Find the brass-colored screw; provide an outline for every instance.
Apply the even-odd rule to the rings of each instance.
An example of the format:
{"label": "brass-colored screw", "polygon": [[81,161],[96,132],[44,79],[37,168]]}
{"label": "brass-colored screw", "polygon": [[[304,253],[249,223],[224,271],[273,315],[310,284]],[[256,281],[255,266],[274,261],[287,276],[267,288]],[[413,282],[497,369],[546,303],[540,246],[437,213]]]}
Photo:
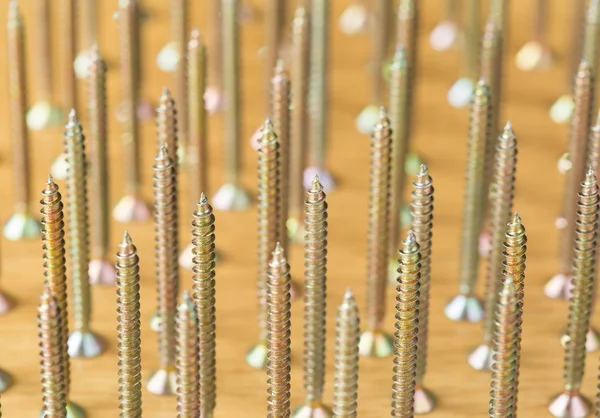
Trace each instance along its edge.
{"label": "brass-colored screw", "polygon": [[280,175],[280,158],[278,138],[274,132],[272,122],[268,118],[261,131],[261,136],[259,140],[258,159],[258,192],[257,196],[258,206],[258,261],[257,288],[259,311],[258,323],[259,327],[259,343],[250,350],[247,356],[247,361],[253,368],[264,368],[266,364],[266,348],[267,326],[266,322],[267,310],[266,300],[267,288],[267,275],[270,256],[271,252],[278,240],[279,229]]}
{"label": "brass-colored screw", "polygon": [[155,262],[157,285],[157,317],[161,323],[158,329],[159,361],[159,369],[153,372],[148,381],[147,387],[150,392],[157,395],[170,395],[175,394],[176,385],[175,380],[175,323],[176,299],[178,294],[179,278],[177,254],[178,250],[177,185],[177,177],[175,165],[165,143],[161,143],[153,167],[154,218],[155,246]]}
{"label": "brass-colored screw", "polygon": [[[418,2],[414,0],[401,0],[398,7],[396,35],[396,45],[404,47],[405,59],[406,59],[408,84],[406,84],[406,104],[407,108],[406,123],[405,127],[407,138],[411,138],[413,115],[414,92],[416,85],[416,74],[418,54],[417,44],[419,27],[419,9]],[[395,247],[394,251],[398,250]]]}
{"label": "brass-colored screw", "polygon": [[371,47],[372,55],[369,68],[372,82],[371,93],[371,104],[378,105],[383,103],[382,96],[384,88],[384,67],[388,52],[388,45],[391,31],[390,24],[390,16],[393,15],[392,10],[392,2],[389,0],[379,0],[374,2],[371,12],[373,20],[370,25],[371,35]]}
{"label": "brass-colored screw", "polygon": [[43,417],[62,418],[67,418],[66,399],[66,378],[63,360],[63,337],[61,315],[56,299],[52,295],[49,286],[45,285],[38,308],[37,322],[40,353],[40,359],[43,401]]}
{"label": "brass-colored screw", "polygon": [[292,100],[290,138],[290,154],[295,157],[289,159],[289,215],[287,223],[289,237],[294,242],[301,242],[303,238],[303,223],[302,214],[305,189],[303,185],[303,173],[306,162],[307,103],[309,28],[309,16],[305,7],[300,6],[296,10],[292,25],[292,54],[291,77]]}
{"label": "brass-colored screw", "polygon": [[480,40],[480,2],[477,0],[468,0],[466,6],[463,10],[467,11],[466,22],[466,26],[464,29],[465,35],[464,58],[464,72],[465,76],[472,80],[476,80],[478,75],[479,44]]}
{"label": "brass-colored screw", "polygon": [[73,65],[75,60],[77,35],[76,20],[76,0],[61,0],[59,5],[60,15],[60,26],[59,42],[60,48],[62,85],[61,88],[63,94],[62,105],[65,112],[77,107],[76,77]]}
{"label": "brass-colored screw", "polygon": [[174,161],[176,171],[178,166],[179,144],[178,134],[179,134],[178,126],[179,120],[179,115],[176,109],[175,103],[168,88],[164,87],[159,100],[159,104],[156,109],[156,121],[157,143],[158,146],[163,143],[166,145],[169,157]]}
{"label": "brass-colored screw", "polygon": [[188,18],[189,8],[188,0],[173,0],[170,10],[171,14],[171,37],[176,47],[178,56],[177,67],[174,73],[175,95],[178,111],[178,129],[179,141],[183,147],[187,147],[189,138],[188,133],[189,124],[188,115],[188,95],[187,50],[186,45],[188,33],[188,26],[187,22]]}
{"label": "brass-colored screw", "polygon": [[598,187],[593,169],[589,169],[583,182],[578,196],[573,255],[572,274],[573,289],[570,301],[569,316],[565,341],[564,371],[563,375],[565,387],[564,392],[560,394],[549,404],[549,411],[553,416],[558,417],[569,415],[565,409],[572,405],[577,405],[581,410],[571,416],[587,416],[590,406],[588,400],[579,393],[585,369],[586,344],[586,336],[590,323],[597,253],[599,204]]}
{"label": "brass-colored screw", "polygon": [[406,239],[402,242],[402,246],[399,252],[399,259],[397,295],[394,353],[392,407],[391,416],[396,417],[412,417],[414,412],[415,377],[418,347],[419,308],[420,269],[421,271],[419,245],[413,232],[409,231]]}
{"label": "brass-colored screw", "polygon": [[465,198],[463,210],[463,224],[459,281],[459,294],[451,300],[445,309],[446,316],[453,320],[466,320],[470,322],[480,321],[484,313],[480,302],[474,297],[474,289],[477,277],[477,269],[480,257],[478,251],[478,239],[483,220],[483,211],[485,199],[485,170],[486,146],[489,142],[491,110],[490,91],[484,80],[480,80],[475,89],[472,104],[469,127],[468,140],[467,168],[465,194]]}
{"label": "brass-colored screw", "polygon": [[598,45],[600,33],[600,1],[596,0],[589,0],[588,7],[585,13],[585,26],[583,40],[583,47],[582,45],[583,52],[582,56],[587,60],[590,65],[593,75],[592,77],[595,82],[598,73],[597,69],[598,61]]}
{"label": "brass-colored screw", "polygon": [[74,330],[69,337],[69,356],[74,357],[94,357],[100,355],[103,349],[100,337],[90,330],[90,321],[92,308],[89,278],[89,242],[87,178],[87,166],[85,158],[85,140],[81,125],[74,109],[70,112],[64,135],[65,153],[68,164],[67,182],[69,251],[70,255],[72,286]]}
{"label": "brass-colored screw", "polygon": [[338,310],[336,324],[336,332],[334,362],[333,403],[333,416],[337,418],[357,418],[358,382],[359,352],[358,346],[360,335],[358,309],[352,292],[348,289],[345,294],[344,299]]}
{"label": "brass-colored screw", "polygon": [[517,158],[517,141],[509,121],[503,132],[498,138],[496,146],[494,173],[489,192],[489,210],[491,241],[491,249],[486,270],[485,310],[483,320],[483,342],[469,355],[468,362],[475,370],[489,370],[492,365],[492,358],[493,352],[492,348],[496,308],[502,275],[503,243],[505,236],[506,225],[510,219],[514,195],[514,189]]}
{"label": "brass-colored screw", "polygon": [[210,28],[209,45],[209,52],[211,59],[208,63],[208,76],[210,81],[210,85],[214,88],[220,89],[222,82],[222,71],[223,59],[222,55],[223,43],[223,24],[221,14],[222,0],[210,0],[210,10],[208,14],[210,21],[210,25],[207,26]]}
{"label": "brass-colored screw", "polygon": [[188,291],[184,291],[182,302],[178,305],[176,317],[177,339],[177,356],[176,360],[177,376],[177,410],[179,418],[195,418],[200,416],[200,404],[199,393],[200,389],[199,370],[199,355],[198,318],[194,304]]}
{"label": "brass-colored screw", "polygon": [[212,208],[203,192],[193,215],[192,228],[193,264],[193,295],[198,317],[199,327],[200,389],[200,399],[201,417],[211,418],[215,407],[216,399],[216,376],[215,309],[215,220]]}
{"label": "brass-colored screw", "polygon": [[[267,0],[265,6],[265,19],[264,28],[265,32],[264,61],[264,79],[265,97],[269,103],[268,99],[272,88],[272,80],[279,56],[282,43],[284,38],[283,33],[285,19],[285,2],[278,0]],[[279,130],[276,129],[277,134],[281,135]]]}
{"label": "brass-colored screw", "polygon": [[587,165],[592,166],[595,172],[599,172],[600,168],[600,111],[599,111],[596,118],[595,123],[590,129],[589,142],[587,152]]}
{"label": "brass-colored screw", "polygon": [[431,412],[435,406],[435,401],[433,396],[423,385],[427,362],[428,338],[429,295],[431,272],[431,252],[434,200],[434,189],[432,180],[425,165],[421,165],[416,180],[413,184],[412,199],[410,206],[411,219],[411,228],[420,247],[421,256],[419,310],[418,347],[415,380],[415,401],[414,405],[415,413],[422,414]]}
{"label": "brass-colored screw", "polygon": [[568,297],[570,283],[571,267],[575,227],[577,195],[580,183],[584,178],[589,129],[592,116],[592,108],[593,86],[592,69],[588,61],[583,58],[574,82],[574,98],[575,106],[570,127],[568,150],[571,168],[565,175],[565,182],[560,222],[562,229],[560,233],[559,248],[559,273],[551,278],[545,288],[545,292],[548,297],[562,299]]}
{"label": "brass-colored screw", "polygon": [[139,270],[139,260],[136,248],[128,232],[126,230],[116,256],[117,284],[117,332],[119,368],[119,409],[121,418],[142,418],[141,368],[140,299]]}
{"label": "brass-colored screw", "polygon": [[367,250],[367,301],[366,305],[367,329],[361,334],[360,349],[360,355],[367,356],[385,357],[392,353],[393,344],[390,336],[382,330],[385,311],[385,298],[387,278],[388,243],[389,236],[388,225],[390,217],[390,199],[392,132],[387,114],[383,106],[380,110],[379,119],[371,136],[369,219]]}
{"label": "brass-colored screw", "polygon": [[267,418],[290,417],[290,378],[291,364],[290,333],[291,319],[290,309],[291,305],[290,300],[291,279],[289,269],[282,246],[277,242],[269,263],[267,299],[267,371],[268,399]]}

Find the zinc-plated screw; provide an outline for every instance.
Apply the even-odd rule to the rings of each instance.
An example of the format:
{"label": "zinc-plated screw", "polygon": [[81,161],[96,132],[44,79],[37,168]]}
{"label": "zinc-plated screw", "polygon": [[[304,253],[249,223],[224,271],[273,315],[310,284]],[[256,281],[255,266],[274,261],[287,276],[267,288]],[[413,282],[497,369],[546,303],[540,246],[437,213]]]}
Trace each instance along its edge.
{"label": "zinc-plated screw", "polygon": [[198,318],[194,304],[188,291],[184,291],[182,302],[178,305],[176,317],[177,341],[177,356],[176,360],[177,376],[177,406],[178,418],[194,418],[202,416],[200,413],[200,404],[199,393],[200,389],[199,370],[199,355]]}
{"label": "zinc-plated screw", "polygon": [[348,289],[345,294],[344,299],[338,310],[336,324],[336,332],[334,362],[333,401],[333,416],[337,418],[356,418],[357,414],[358,384],[359,351],[358,347],[360,335],[359,322],[359,315],[355,300],[352,292]]}
{"label": "zinc-plated screw", "polygon": [[387,277],[388,243],[389,235],[388,231],[390,215],[390,186],[392,139],[392,132],[387,114],[383,106],[380,110],[379,120],[373,131],[371,138],[369,218],[367,250],[367,328],[361,336],[360,349],[361,355],[366,356],[386,357],[392,353],[393,344],[390,336],[382,330],[385,311],[385,300]]}
{"label": "zinc-plated screw", "polygon": [[216,402],[216,374],[215,311],[215,219],[212,208],[203,192],[193,215],[192,226],[193,264],[193,295],[198,317],[199,327],[200,389],[200,399],[201,417],[211,418]]}
{"label": "zinc-plated screw", "polygon": [[[569,314],[565,344],[564,371],[563,376],[565,385],[564,392],[560,394],[549,404],[549,411],[554,417],[571,416],[586,416],[589,411],[589,402],[579,392],[584,373],[586,352],[585,344],[590,322],[597,254],[599,200],[595,172],[590,168],[581,186],[577,202],[577,212],[575,230],[572,272],[573,289],[570,301]],[[570,410],[577,407],[578,411]]]}
{"label": "zinc-plated screw", "polygon": [[139,267],[139,260],[136,249],[130,236],[126,230],[116,256],[117,282],[117,332],[119,368],[118,376],[119,392],[119,402],[120,418],[142,418],[141,367],[140,302]]}
{"label": "zinc-plated screw", "polygon": [[590,132],[588,148],[587,157],[587,166],[592,166],[595,172],[599,172],[600,168],[600,111],[599,111],[594,125],[591,127]]}
{"label": "zinc-plated screw", "polygon": [[[404,50],[407,68],[407,77],[408,81],[406,93],[407,97],[406,99],[407,107],[406,126],[407,138],[411,138],[413,115],[414,91],[416,84],[416,73],[418,53],[417,45],[419,25],[419,13],[417,0],[401,0],[398,7],[396,37],[396,45],[403,46]],[[395,247],[394,251],[398,250]]]}
{"label": "zinc-plated screw", "polygon": [[469,355],[468,362],[475,370],[489,370],[492,365],[494,327],[496,307],[500,290],[500,284],[502,275],[503,243],[505,237],[506,225],[510,219],[514,195],[514,189],[517,158],[517,141],[509,121],[498,139],[496,145],[495,162],[493,179],[490,186],[489,199],[489,210],[491,241],[491,249],[486,270],[485,310],[483,321],[483,342]]}
{"label": "zinc-plated screw", "polygon": [[489,142],[491,113],[490,92],[484,80],[480,80],[475,89],[473,99],[469,126],[466,183],[463,213],[463,224],[459,281],[459,294],[451,300],[445,309],[446,316],[453,320],[466,320],[470,322],[476,322],[482,319],[483,310],[481,303],[474,297],[474,289],[477,277],[477,269],[479,261],[478,240],[483,220],[483,211],[485,199],[485,170],[486,146]]}
{"label": "zinc-plated screw", "polygon": [[593,75],[593,80],[596,80],[598,71],[597,72],[598,58],[598,45],[600,34],[600,0],[589,0],[585,18],[585,32],[583,38],[583,56],[589,63],[591,67]]}
{"label": "zinc-plated screw", "polygon": [[63,337],[61,315],[56,299],[53,297],[48,285],[45,285],[38,308],[37,320],[40,355],[41,376],[43,400],[43,416],[51,418],[67,418],[66,378],[63,360]]}
{"label": "zinc-plated screw", "polygon": [[[265,43],[264,50],[265,54],[264,67],[264,78],[265,98],[269,98],[272,85],[272,80],[279,56],[283,38],[284,21],[286,21],[285,14],[285,2],[280,0],[267,0],[265,6],[265,22],[264,26],[265,34]],[[276,129],[277,134],[280,135],[280,131]]]}
{"label": "zinc-plated screw", "polygon": [[60,47],[61,67],[62,84],[61,88],[63,95],[63,109],[66,111],[77,107],[76,78],[73,64],[75,60],[77,32],[76,23],[76,0],[61,0],[59,5],[60,9],[60,31],[59,35],[60,39],[59,43]]}
{"label": "zinc-plated screw", "polygon": [[392,406],[391,417],[412,417],[414,412],[415,377],[418,347],[419,305],[420,269],[421,271],[419,245],[413,232],[409,231],[406,239],[402,242],[402,246],[399,252],[398,269],[399,274],[396,301],[396,327],[394,347],[394,354]]}
{"label": "zinc-plated screw", "polygon": [[178,127],[179,119],[179,115],[176,109],[175,102],[172,97],[170,92],[166,86],[163,90],[159,100],[159,104],[156,109],[156,121],[157,143],[158,146],[163,143],[166,145],[169,157],[174,161],[176,171],[178,167],[179,142],[178,137],[179,132]]}
{"label": "zinc-plated screw", "polygon": [[269,263],[267,299],[267,369],[268,401],[267,418],[290,417],[290,373],[291,369],[290,328],[291,324],[290,299],[291,279],[287,262],[282,246],[277,242]]}

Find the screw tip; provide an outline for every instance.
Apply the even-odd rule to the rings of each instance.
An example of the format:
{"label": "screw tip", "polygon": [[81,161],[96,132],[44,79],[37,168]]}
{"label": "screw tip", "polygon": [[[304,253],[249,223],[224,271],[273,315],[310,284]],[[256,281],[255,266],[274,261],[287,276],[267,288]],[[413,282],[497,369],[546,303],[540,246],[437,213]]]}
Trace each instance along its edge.
{"label": "screw tip", "polygon": [[46,182],[47,185],[51,185],[54,184],[53,177],[51,174],[49,174]]}
{"label": "screw tip", "polygon": [[196,27],[192,29],[191,34],[191,39],[197,42],[201,42],[200,41],[201,36],[199,28]]}
{"label": "screw tip", "polygon": [[323,191],[323,185],[320,183],[318,174],[316,174],[312,182],[311,187],[309,191],[315,193],[317,193]]}
{"label": "screw tip", "polygon": [[199,199],[199,204],[204,204],[208,203],[207,197],[206,196],[204,192],[201,192],[200,201]]}
{"label": "screw tip", "polygon": [[68,116],[68,121],[71,123],[78,123],[77,114],[74,108],[72,108],[69,113]]}
{"label": "screw tip", "polygon": [[416,237],[413,231],[411,230],[409,230],[407,234],[407,237],[405,241],[407,244],[411,244],[415,242],[416,242]]}
{"label": "screw tip", "polygon": [[119,251],[117,255],[117,256],[126,257],[132,255],[136,252],[136,250],[133,244],[133,241],[128,231],[126,230],[123,235],[122,241],[119,245]]}
{"label": "screw tip", "polygon": [[158,160],[163,160],[169,158],[169,154],[167,146],[168,145],[164,142],[160,142],[158,146],[158,152],[156,158]]}
{"label": "screw tip", "polygon": [[425,164],[421,164],[419,168],[419,173],[418,171],[417,177],[421,178],[424,177],[428,176],[428,169],[426,165]]}
{"label": "screw tip", "polygon": [[590,165],[587,170],[586,175],[585,182],[589,184],[592,184],[596,182],[596,178],[594,169],[592,165]]}
{"label": "screw tip", "polygon": [[512,224],[520,224],[521,222],[521,218],[518,213],[519,212],[515,212],[513,215],[512,220]]}
{"label": "screw tip", "polygon": [[276,75],[280,75],[284,73],[284,62],[281,58],[277,60],[275,69],[275,73]]}

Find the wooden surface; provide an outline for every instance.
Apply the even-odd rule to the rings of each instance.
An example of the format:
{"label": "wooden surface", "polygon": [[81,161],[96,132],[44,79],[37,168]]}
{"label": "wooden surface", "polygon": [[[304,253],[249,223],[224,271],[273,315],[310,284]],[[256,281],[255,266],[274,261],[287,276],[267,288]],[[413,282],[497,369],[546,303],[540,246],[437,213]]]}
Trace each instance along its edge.
{"label": "wooden surface", "polygon": [[[521,216],[529,237],[519,409],[521,417],[545,417],[548,398],[562,389],[562,352],[558,338],[567,318],[567,303],[548,300],[541,291],[544,282],[557,271],[557,234],[553,223],[559,209],[563,180],[556,170],[556,161],[565,149],[568,127],[555,125],[548,117],[548,106],[567,89],[563,56],[552,69],[528,74],[515,69],[514,54],[529,37],[534,1],[513,2],[510,17],[510,45],[507,49],[505,96],[502,119],[510,118],[519,140],[518,180],[515,207]],[[457,292],[460,228],[464,181],[468,111],[450,108],[444,97],[460,71],[459,51],[435,52],[429,46],[426,36],[443,15],[442,0],[424,2],[419,44],[419,65],[414,146],[427,162],[436,188],[431,299],[430,350],[426,386],[436,394],[440,403],[431,417],[462,417],[485,416],[488,411],[490,374],[473,371],[466,363],[467,352],[481,341],[480,324],[453,323],[442,315],[446,301]],[[369,40],[366,34],[349,38],[338,31],[337,20],[347,1],[335,0],[331,17],[336,24],[332,31],[328,163],[340,186],[329,195],[328,356],[325,401],[332,401],[333,317],[345,289],[350,286],[357,295],[359,307],[364,313],[369,140],[355,130],[355,116],[369,101],[369,79],[365,67],[369,57]],[[255,417],[266,416],[266,374],[245,364],[245,350],[256,342],[256,211],[254,207],[242,213],[216,212],[217,242],[222,259],[217,268],[217,351],[218,389],[216,417]],[[35,311],[43,279],[40,241],[14,242],[2,241],[2,287],[17,301],[16,309],[0,319],[0,366],[14,374],[16,384],[1,397],[5,417],[36,417],[41,404]],[[85,407],[92,418],[118,416],[115,291],[114,287],[93,287],[93,328],[108,340],[108,351],[99,358],[72,360],[72,399]],[[243,27],[243,183],[255,193],[256,156],[247,143],[251,133],[264,120],[260,58],[256,55],[263,36],[260,13]],[[119,99],[117,32],[111,17],[117,1],[99,1],[99,46],[109,63],[111,206],[121,197],[122,162],[119,125],[113,113]],[[111,224],[113,255],[124,229],[129,229],[141,257],[143,336],[143,372],[146,377],[157,364],[156,335],[149,329],[148,318],[155,307],[152,223],[132,225]],[[168,1],[145,0],[150,16],[144,25],[144,96],[156,102],[163,85],[172,86],[172,77],[157,70],[154,58],[169,36]],[[361,417],[389,416],[393,360],[389,359],[361,359],[359,409]],[[52,161],[62,150],[61,126],[31,135],[32,190],[31,210],[39,214],[38,200]],[[6,70],[0,65],[0,121],[4,139],[0,141],[1,217],[5,221],[11,213],[12,181],[8,119]],[[302,400],[302,301],[293,303],[293,340],[292,403],[297,406]],[[222,182],[222,123],[220,114],[210,119],[210,196]],[[567,50],[566,2],[552,2],[550,40],[556,51]],[[153,121],[142,126],[144,196],[151,202],[150,177],[155,145]],[[175,398],[154,397],[144,390],[144,417],[175,417]],[[181,177],[181,245],[185,247],[190,237],[186,177]],[[598,354],[588,355],[583,393],[594,398]],[[289,254],[294,278],[302,280],[302,248],[296,245]],[[29,103],[34,103],[37,80],[29,42]],[[205,30],[208,21],[195,1],[189,21]],[[386,329],[392,332],[394,291],[389,287]],[[30,42],[33,38],[30,1],[22,1]],[[181,289],[191,288],[190,271],[181,271]],[[1,0],[0,13],[4,17],[9,0]],[[6,45],[5,31],[0,29],[0,45]],[[600,318],[596,313],[594,322],[600,326]],[[88,116],[81,116],[85,128]]]}

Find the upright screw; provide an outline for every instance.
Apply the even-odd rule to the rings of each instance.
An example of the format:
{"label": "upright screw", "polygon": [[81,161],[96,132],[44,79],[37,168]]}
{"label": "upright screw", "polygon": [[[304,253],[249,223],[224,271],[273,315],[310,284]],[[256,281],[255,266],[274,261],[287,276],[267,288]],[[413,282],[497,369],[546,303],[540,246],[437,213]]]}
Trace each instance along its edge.
{"label": "upright screw", "polygon": [[[600,38],[600,1],[596,0],[590,0],[585,15],[585,26],[583,40],[583,56],[589,63],[591,67],[593,81],[596,82],[598,71],[598,50]],[[574,65],[578,64],[576,61]]]}
{"label": "upright screw", "polygon": [[200,389],[200,399],[201,417],[211,418],[216,402],[216,380],[215,305],[215,220],[212,208],[203,192],[193,215],[192,228],[193,264],[193,296],[198,318],[199,327]]}
{"label": "upright screw", "polygon": [[548,34],[547,26],[549,5],[546,0],[536,0],[535,12],[533,17],[534,21],[534,33],[532,39],[522,46],[516,56],[516,64],[519,69],[523,71],[531,71],[537,69],[549,67],[553,60],[553,54],[548,44],[547,38]]}
{"label": "upright screw", "polygon": [[336,332],[334,362],[333,403],[333,416],[337,418],[357,418],[358,381],[359,353],[358,345],[360,336],[359,321],[359,315],[355,300],[352,292],[348,289],[345,294],[344,299],[338,310],[336,324]]}
{"label": "upright screw", "polygon": [[179,140],[178,136],[179,132],[178,127],[179,119],[179,115],[176,109],[175,102],[172,98],[170,91],[165,87],[163,90],[159,100],[159,104],[156,109],[156,121],[157,143],[158,146],[163,143],[166,145],[169,156],[173,161],[177,171],[179,150]]}
{"label": "upright screw", "polygon": [[419,245],[413,232],[409,231],[407,237],[403,242],[399,254],[398,283],[396,301],[396,326],[394,349],[394,358],[392,396],[392,407],[391,416],[396,417],[412,417],[414,412],[415,378],[418,347],[419,305],[420,272],[421,268],[420,260]]}
{"label": "upright screw", "polygon": [[53,418],[67,418],[66,382],[66,378],[63,360],[63,337],[61,319],[61,314],[56,301],[53,297],[47,284],[41,296],[37,317],[42,387],[43,401],[42,416]]}
{"label": "upright screw", "polygon": [[38,238],[40,231],[39,221],[29,212],[29,207],[31,195],[29,181],[29,142],[26,121],[26,109],[27,105],[25,68],[24,30],[23,23],[17,0],[10,0],[9,7],[7,25],[8,68],[9,80],[11,86],[9,90],[10,110],[10,123],[11,131],[14,186],[14,213],[4,227],[4,236],[10,240]]}
{"label": "upright screw", "polygon": [[387,114],[383,106],[380,110],[379,120],[371,136],[370,187],[369,210],[369,220],[367,250],[367,329],[361,334],[360,349],[361,355],[366,356],[385,357],[392,354],[393,344],[391,336],[382,330],[385,311],[385,298],[387,277],[388,231],[390,215],[389,211],[390,203],[390,184],[392,137],[392,132]]}
{"label": "upright screw", "polygon": [[212,113],[222,108],[223,103],[222,90],[222,71],[223,59],[222,55],[223,41],[223,31],[221,13],[222,0],[211,0],[209,8],[207,26],[209,29],[208,44],[208,51],[211,58],[208,64],[208,77],[209,83],[205,93],[206,105],[206,109]]}
{"label": "upright screw", "polygon": [[369,28],[372,30],[371,38],[372,46],[371,44],[372,54],[370,68],[372,84],[371,91],[371,103],[376,105],[383,103],[382,96],[384,88],[384,80],[383,76],[384,70],[384,66],[388,53],[388,46],[391,33],[390,16],[393,14],[392,9],[392,2],[389,0],[377,0],[372,7],[373,21]]}
{"label": "upright screw", "polygon": [[[280,52],[282,41],[284,38],[282,35],[284,27],[285,17],[285,2],[278,0],[268,0],[265,5],[265,22],[264,26],[265,34],[265,45],[263,51],[265,52],[264,67],[264,84],[265,98],[269,98],[272,87],[272,80]],[[276,129],[276,131],[280,136],[280,131]]]}
{"label": "upright screw", "polygon": [[258,157],[258,262],[257,291],[259,304],[259,342],[247,353],[247,361],[253,368],[262,368],[266,367],[267,353],[266,347],[267,327],[266,321],[267,311],[266,299],[267,287],[267,273],[271,250],[278,241],[279,228],[280,176],[279,166],[280,158],[278,138],[274,132],[272,124],[268,118],[262,129],[259,142]]}
{"label": "upright screw", "polygon": [[577,203],[578,208],[576,216],[572,272],[573,289],[570,301],[569,314],[565,344],[564,371],[563,375],[565,386],[564,391],[551,401],[549,408],[550,413],[556,417],[571,416],[585,416],[589,413],[590,405],[589,401],[579,392],[585,369],[585,350],[586,336],[590,322],[597,254],[599,204],[598,189],[594,172],[590,169],[581,185]]}
{"label": "upright screw", "polygon": [[600,169],[600,111],[599,111],[596,118],[594,125],[590,128],[589,142],[587,152],[587,166],[592,166],[595,172],[598,172]]}
{"label": "upright screw", "polygon": [[119,392],[119,402],[120,418],[142,418],[141,367],[140,301],[139,268],[139,260],[136,249],[130,236],[126,230],[116,256],[117,283],[117,332],[119,368],[118,376]]}
{"label": "upright screw", "polygon": [[185,290],[182,302],[178,305],[176,318],[177,338],[177,357],[176,361],[177,375],[177,410],[179,418],[194,418],[200,416],[200,404],[199,393],[200,389],[199,360],[198,318],[194,304],[188,291]]}
{"label": "upright screw", "polygon": [[406,95],[407,93],[406,125],[405,129],[407,134],[407,138],[411,138],[413,114],[414,91],[416,84],[416,75],[418,52],[417,43],[419,27],[419,16],[418,3],[414,0],[401,0],[398,7],[397,20],[396,45],[403,46],[405,55],[407,68],[407,77],[408,81]]}
{"label": "upright screw", "polygon": [[290,414],[290,373],[291,369],[290,328],[291,324],[290,303],[290,296],[291,280],[289,269],[282,246],[277,242],[269,264],[267,300],[267,367],[268,401],[267,418],[288,417]]}
{"label": "upright screw", "polygon": [[96,357],[104,350],[101,338],[90,329],[91,305],[91,296],[89,278],[89,242],[88,219],[87,168],[85,157],[85,140],[81,125],[74,109],[70,112],[64,135],[65,153],[67,158],[68,166],[67,184],[69,240],[72,284],[73,310],[74,329],[68,340],[68,352],[71,357]]}
{"label": "upright screw", "polygon": [[469,126],[466,182],[463,212],[463,224],[459,281],[459,294],[450,301],[445,309],[446,316],[454,321],[463,320],[471,322],[476,322],[482,319],[483,311],[481,303],[474,295],[474,288],[477,277],[477,269],[480,257],[478,253],[478,239],[483,220],[483,211],[485,199],[485,184],[484,179],[485,171],[486,146],[489,142],[491,110],[490,91],[484,80],[479,80],[474,93]]}
{"label": "upright screw", "polygon": [[549,298],[564,299],[568,298],[570,285],[571,266],[575,228],[577,193],[581,182],[584,178],[589,129],[591,121],[593,96],[593,86],[592,69],[588,61],[583,58],[574,82],[574,98],[575,106],[570,128],[568,151],[571,168],[565,175],[565,183],[561,213],[561,217],[557,221],[557,226],[561,227],[559,245],[559,273],[552,277],[546,285],[544,291]]}
{"label": "upright screw", "polygon": [[159,360],[159,368],[152,373],[147,383],[147,390],[156,395],[175,395],[176,384],[175,363],[175,322],[176,300],[178,293],[179,279],[177,257],[178,240],[177,197],[177,179],[175,165],[165,143],[162,143],[155,158],[153,181],[154,201],[155,262],[157,283],[157,317],[161,321],[158,330]]}
{"label": "upright screw", "polygon": [[61,89],[63,93],[63,109],[66,111],[77,107],[76,77],[73,65],[77,48],[76,43],[77,38],[76,15],[76,0],[61,0],[60,5],[60,42],[59,40],[60,48],[62,84]]}

